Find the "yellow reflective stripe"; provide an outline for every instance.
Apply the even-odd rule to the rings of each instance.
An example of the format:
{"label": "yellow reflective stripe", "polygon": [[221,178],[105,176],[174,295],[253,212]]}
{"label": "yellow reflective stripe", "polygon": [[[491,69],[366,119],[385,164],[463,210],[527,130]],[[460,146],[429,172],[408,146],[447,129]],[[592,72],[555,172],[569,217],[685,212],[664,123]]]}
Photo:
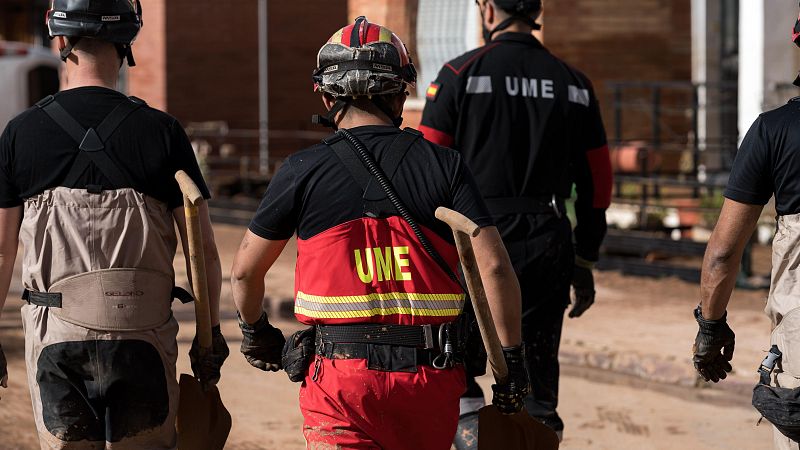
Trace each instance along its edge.
{"label": "yellow reflective stripe", "polygon": [[413,293],[395,292],[382,294],[380,293],[374,293],[365,295],[349,296],[321,296],[303,293],[302,291],[298,291],[296,297],[303,300],[316,303],[364,303],[374,301],[399,300],[422,301],[450,301],[459,302],[464,301],[465,297],[464,293],[458,294],[427,294]]}
{"label": "yellow reflective stripe", "polygon": [[381,27],[380,29],[379,42],[391,42],[391,36],[392,32],[388,29],[384,27]]}
{"label": "yellow reflective stripe", "polygon": [[396,307],[388,308],[372,308],[363,310],[347,311],[313,311],[299,306],[295,306],[295,313],[308,317],[317,318],[335,318],[339,319],[350,318],[361,318],[379,315],[383,316],[397,314],[404,314],[416,316],[440,317],[457,316],[461,313],[461,308],[451,309],[439,309],[435,310],[425,309]]}

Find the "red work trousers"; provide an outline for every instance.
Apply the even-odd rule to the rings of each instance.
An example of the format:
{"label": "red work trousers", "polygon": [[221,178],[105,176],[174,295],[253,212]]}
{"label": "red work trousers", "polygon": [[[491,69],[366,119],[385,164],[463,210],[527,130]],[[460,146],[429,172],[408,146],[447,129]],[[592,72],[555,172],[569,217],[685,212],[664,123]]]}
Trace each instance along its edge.
{"label": "red work trousers", "polygon": [[[326,449],[449,450],[456,431],[459,413],[459,398],[465,390],[465,375],[462,366],[441,370],[428,366],[418,366],[418,373],[370,371],[364,359],[347,359],[333,360],[317,356],[300,390],[300,407],[305,419],[303,429],[308,449],[319,450]],[[316,380],[312,379],[316,370]]]}

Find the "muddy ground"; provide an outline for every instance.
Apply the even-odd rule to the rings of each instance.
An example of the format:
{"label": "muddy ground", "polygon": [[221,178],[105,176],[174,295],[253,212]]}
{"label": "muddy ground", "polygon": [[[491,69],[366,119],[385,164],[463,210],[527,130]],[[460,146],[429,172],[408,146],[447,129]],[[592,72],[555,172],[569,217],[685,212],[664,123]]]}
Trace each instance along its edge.
{"label": "muddy ground", "polygon": [[[607,272],[597,275],[598,303],[583,317],[565,322],[562,355],[561,413],[567,425],[563,450],[584,449],[771,449],[771,429],[767,423],[757,427],[758,414],[749,406],[749,391],[756,379],[754,370],[768,346],[768,323],[761,313],[766,291],[736,292],[731,306],[730,321],[737,335],[734,375],[722,385],[712,387],[698,381],[691,370],[690,351],[696,328],[691,312],[699,294],[697,286],[673,279],[641,279]],[[282,374],[266,374],[250,367],[237,351],[240,340],[228,283],[223,290],[223,329],[233,353],[224,368],[220,388],[225,403],[233,416],[234,424],[227,448],[240,450],[305,448],[300,430],[302,419],[297,404],[297,387]],[[19,272],[0,320],[0,338],[9,360],[10,388],[0,391],[0,450],[37,449],[24,367],[22,334],[19,316]],[[287,314],[292,292],[294,247],[289,246],[267,278],[269,308],[278,325],[287,333],[299,327]],[[244,228],[219,224],[216,232],[225,275],[228,271]],[[192,306],[179,305],[174,313],[181,323],[179,372],[188,372],[188,349],[193,335]],[[756,269],[768,272],[763,249]],[[180,261],[175,267],[182,278],[186,273]],[[483,386],[488,387],[489,379],[482,379]]]}

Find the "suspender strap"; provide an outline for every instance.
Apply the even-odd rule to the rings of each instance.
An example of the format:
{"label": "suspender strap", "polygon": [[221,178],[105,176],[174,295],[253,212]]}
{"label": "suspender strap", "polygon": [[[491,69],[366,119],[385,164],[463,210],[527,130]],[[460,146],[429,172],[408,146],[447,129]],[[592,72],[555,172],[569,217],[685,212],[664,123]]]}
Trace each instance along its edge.
{"label": "suspender strap", "polygon": [[127,176],[109,156],[105,150],[105,144],[122,123],[134,112],[146,104],[138,98],[132,97],[120,103],[103,121],[97,128],[84,129],[51,95],[36,104],[77,143],[80,151],[76,157],[64,181],[64,185],[73,186],[92,162],[115,188],[133,186]]}
{"label": "suspender strap", "polygon": [[121,102],[103,121],[97,128],[97,133],[104,144],[106,143],[116,130],[131,114],[146,104],[143,100],[135,97],[129,97],[127,101]]}
{"label": "suspender strap", "polygon": [[[364,199],[370,201],[388,201],[386,194],[355,153],[351,146],[341,136],[337,135],[323,141],[327,145],[332,148],[340,160],[364,193]],[[407,128],[401,132],[392,143],[382,159],[379,163],[384,172],[390,180],[393,178],[402,160],[421,134],[415,130]],[[395,209],[388,202],[388,209]]]}
{"label": "suspender strap", "polygon": [[387,177],[392,180],[400,164],[407,153],[417,140],[422,137],[422,133],[407,127],[397,137],[390,147],[390,151],[384,156],[382,166]]}
{"label": "suspender strap", "polygon": [[56,103],[54,96],[51,95],[36,104],[41,109],[73,139],[76,143],[81,144],[86,136],[87,132],[57,101]]}

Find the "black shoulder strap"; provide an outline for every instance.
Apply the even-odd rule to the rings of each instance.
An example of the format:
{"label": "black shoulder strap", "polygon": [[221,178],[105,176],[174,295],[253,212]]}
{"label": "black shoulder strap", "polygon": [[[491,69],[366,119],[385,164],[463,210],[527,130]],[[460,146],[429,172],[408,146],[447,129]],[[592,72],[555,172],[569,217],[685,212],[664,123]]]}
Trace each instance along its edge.
{"label": "black shoulder strap", "polygon": [[407,153],[413,146],[417,139],[423,136],[419,131],[409,128],[405,128],[397,137],[390,147],[390,151],[386,153],[383,159],[380,163],[387,177],[392,180],[400,164]]}
{"label": "black shoulder strap", "polygon": [[106,143],[116,130],[131,114],[146,104],[144,101],[135,97],[129,97],[127,101],[121,102],[103,121],[97,128],[97,133],[104,144]]}
{"label": "black shoulder strap", "polygon": [[[123,122],[134,112],[146,104],[142,100],[132,97],[120,103],[103,121],[97,128],[84,129],[51,95],[36,104],[77,143],[80,151],[64,181],[65,185],[73,186],[91,162],[98,168],[114,187],[131,186],[130,180],[105,151],[105,144],[119,126]],[[86,155],[82,159],[81,155]]]}
{"label": "black shoulder strap", "polygon": [[81,144],[86,136],[87,132],[59,103],[55,101],[55,97],[51,95],[38,102],[36,106],[40,108],[73,139],[76,143]]}
{"label": "black shoulder strap", "polygon": [[322,141],[332,149],[358,185],[365,193],[372,177],[354,152],[351,147],[344,139],[338,136]]}
{"label": "black shoulder strap", "polygon": [[[371,199],[375,198],[374,192],[378,192],[383,199],[386,194],[366,168],[360,158],[356,155],[355,150],[339,134],[323,141],[327,145],[333,149],[337,156],[350,173],[352,177],[363,191],[365,199]],[[379,163],[387,177],[392,180],[401,162],[416,141],[422,134],[407,127],[403,132],[399,134],[390,146],[384,157]]]}

